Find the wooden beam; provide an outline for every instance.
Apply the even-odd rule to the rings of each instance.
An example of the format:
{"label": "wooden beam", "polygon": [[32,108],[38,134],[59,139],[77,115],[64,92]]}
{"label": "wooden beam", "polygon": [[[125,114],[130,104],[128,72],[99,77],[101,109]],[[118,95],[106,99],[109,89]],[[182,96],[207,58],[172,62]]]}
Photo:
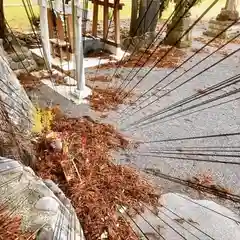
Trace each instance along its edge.
{"label": "wooden beam", "polygon": [[[91,0],[92,3],[96,3],[98,5],[104,6],[104,1],[96,0]],[[122,11],[122,9],[125,4],[121,3],[120,2],[118,6],[120,11],[121,9]],[[114,3],[110,3],[109,1],[108,6],[110,8],[114,8]]]}
{"label": "wooden beam", "polygon": [[73,53],[74,51],[74,39],[73,28],[73,24],[72,15],[67,15],[67,20],[66,18],[67,26],[68,40],[70,44],[71,50]]}
{"label": "wooden beam", "polygon": [[109,0],[104,0],[104,4],[103,19],[103,39],[106,40],[107,40],[108,30],[109,32],[108,27],[108,16],[109,12],[108,9],[109,11],[108,6]]}
{"label": "wooden beam", "polygon": [[49,38],[54,38],[54,29],[55,31],[54,26],[53,20],[54,22],[53,18],[53,14],[51,9],[47,9],[48,22],[49,30]]}
{"label": "wooden beam", "polygon": [[97,37],[97,31],[98,15],[98,3],[97,5],[96,1],[92,1],[94,6],[93,7],[93,16],[92,31],[92,35],[96,37]]}
{"label": "wooden beam", "polygon": [[59,15],[57,13],[56,22],[57,38],[61,40],[65,40],[64,33],[63,24],[61,19]]}
{"label": "wooden beam", "polygon": [[115,5],[116,3],[116,8],[114,10],[114,21],[115,37],[115,42],[116,44],[120,44],[120,15],[118,6],[119,2],[119,0],[114,0],[116,1]]}

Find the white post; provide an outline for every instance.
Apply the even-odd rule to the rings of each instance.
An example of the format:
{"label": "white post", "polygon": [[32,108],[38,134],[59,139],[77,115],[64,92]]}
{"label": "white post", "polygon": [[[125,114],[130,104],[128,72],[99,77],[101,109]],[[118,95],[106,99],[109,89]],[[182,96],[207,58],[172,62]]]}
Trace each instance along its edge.
{"label": "white post", "polygon": [[62,11],[62,7],[61,9],[62,5],[61,7],[62,3],[62,0],[60,3],[60,0],[56,0],[54,1],[55,9],[57,9],[57,11]]}
{"label": "white post", "polygon": [[50,49],[49,32],[48,24],[47,7],[47,0],[39,0],[40,12],[40,21],[41,39],[42,41],[44,58],[47,65],[47,68],[50,70],[52,66],[51,65],[51,53]]}
{"label": "white post", "polygon": [[77,88],[75,94],[79,98],[83,98],[86,93],[83,92],[86,91],[85,80],[85,76],[83,64],[83,51],[82,32],[82,10],[80,6],[80,2],[77,0],[73,0],[72,8],[73,14],[74,34],[74,42],[75,58],[76,74]]}
{"label": "white post", "polygon": [[76,72],[77,88],[79,91],[83,91],[85,86],[85,77],[83,65],[83,55],[82,36],[82,10],[80,7],[79,1],[75,0],[73,0],[74,4],[73,8],[74,10],[74,15],[73,13],[74,18],[75,36],[75,56]]}

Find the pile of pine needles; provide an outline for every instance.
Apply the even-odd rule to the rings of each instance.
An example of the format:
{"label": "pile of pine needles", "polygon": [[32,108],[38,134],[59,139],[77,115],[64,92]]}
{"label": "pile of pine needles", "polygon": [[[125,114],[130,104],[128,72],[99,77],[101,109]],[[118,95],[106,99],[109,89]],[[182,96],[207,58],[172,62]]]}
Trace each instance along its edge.
{"label": "pile of pine needles", "polygon": [[[210,43],[207,45],[213,47],[218,48],[225,44],[230,40],[228,39],[221,38],[217,38],[215,39]],[[209,37],[197,37],[193,39],[196,41],[198,41],[204,44],[206,44],[211,40],[213,39]],[[240,38],[236,38],[234,39],[229,43],[236,44],[240,44]]]}
{"label": "pile of pine needles", "polygon": [[165,46],[163,47],[162,47],[146,49],[145,48],[139,49],[139,51],[128,59],[123,64],[124,67],[130,67],[128,68],[137,67],[148,66],[152,66],[156,64],[155,68],[174,68],[178,66],[186,55],[183,50],[173,47]]}
{"label": "pile of pine needles", "polygon": [[108,236],[105,239],[115,240],[126,239],[136,240],[138,238],[131,226],[122,214],[118,211],[119,207],[124,206],[130,212],[135,211],[139,212],[143,209],[140,204],[141,202],[150,206],[156,206],[158,201],[158,196],[153,188],[136,170],[124,165],[116,165],[111,155],[111,151],[123,150],[133,147],[130,141],[126,139],[110,125],[97,122],[88,117],[84,117],[79,119],[62,117],[54,120],[52,126],[52,130],[62,139],[64,139],[62,151],[51,150],[44,136],[39,142],[38,146],[39,162],[37,168],[37,174],[43,178],[51,179],[58,184],[72,202],[83,228],[85,236],[87,240],[103,239],[103,234]]}
{"label": "pile of pine needles", "polygon": [[[126,91],[123,91],[120,93],[119,89],[113,88],[108,87],[110,88],[103,89],[95,87],[92,92],[92,93],[87,99],[89,100],[90,106],[93,110],[101,112],[112,110],[116,110],[119,105],[122,104],[129,102],[129,97],[132,97],[132,94],[128,94],[130,95],[128,96]],[[123,97],[126,96],[128,97]]]}
{"label": "pile of pine needles", "polygon": [[111,82],[111,80],[110,76],[102,75],[97,75],[99,76],[89,77],[88,79],[89,81],[96,82]]}
{"label": "pile of pine needles", "polygon": [[163,47],[157,47],[159,48],[153,47],[148,49],[146,48],[142,48],[137,51],[128,57],[121,61],[115,62],[110,62],[105,64],[101,64],[98,68],[103,69],[107,69],[119,67],[125,67],[129,68],[140,67],[150,67],[154,65],[157,68],[174,68],[180,65],[183,59],[186,55],[184,51],[179,49],[175,47],[165,46],[161,46]]}
{"label": "pile of pine needles", "polygon": [[41,79],[29,73],[21,73],[18,77],[19,80],[21,84],[24,88],[25,90],[30,91],[34,89],[36,89],[40,87],[42,85],[41,80]]}

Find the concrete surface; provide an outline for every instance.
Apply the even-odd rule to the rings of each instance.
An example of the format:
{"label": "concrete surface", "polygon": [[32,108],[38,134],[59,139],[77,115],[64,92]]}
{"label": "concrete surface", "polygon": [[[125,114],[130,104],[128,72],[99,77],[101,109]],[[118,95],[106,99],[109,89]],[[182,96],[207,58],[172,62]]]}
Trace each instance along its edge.
{"label": "concrete surface", "polygon": [[[137,140],[146,141],[153,141],[163,139],[189,137],[236,132],[240,131],[240,103],[238,99],[225,104],[193,113],[176,119],[172,118],[167,118],[144,127],[135,126],[134,128],[129,128],[129,125],[140,119],[164,108],[197,92],[222,81],[239,73],[240,53],[237,53],[213,67],[197,76],[187,83],[168,94],[149,106],[135,114],[132,113],[137,109],[134,105],[128,108],[126,112],[122,112],[127,106],[120,106],[117,112],[110,112],[108,116],[104,121],[112,123],[121,130],[125,134]],[[189,147],[228,147],[239,146],[240,136],[230,136],[232,137],[207,138],[203,139],[156,143],[142,144],[137,150],[125,153],[125,155],[115,154],[117,163],[129,164],[140,170],[147,168],[158,169],[164,174],[182,179],[191,179],[199,174],[207,174],[212,177],[214,184],[227,188],[233,193],[239,195],[240,193],[240,169],[239,165],[231,165],[230,162],[239,158],[209,156],[205,157],[201,156],[195,156],[196,158],[210,160],[224,160],[229,161],[229,164],[225,164],[205,162],[200,162],[189,160],[171,159],[165,155],[159,158],[148,156],[144,156],[144,153],[154,150],[172,148],[176,150],[180,148]],[[155,69],[149,73],[139,85],[134,89],[134,93],[137,97],[158,82],[157,87],[145,96],[150,97],[142,106],[150,101],[155,99],[188,79],[226,56],[221,52],[215,54],[203,62],[170,85],[164,88],[165,85],[205,57],[210,53],[202,52],[197,54],[194,58],[168,77],[164,81],[160,82],[173,69]],[[149,179],[153,181],[164,193],[172,192],[186,194],[193,198],[210,199],[224,206],[228,207],[234,212],[239,213],[239,204],[226,200],[220,199],[209,194],[202,194],[188,187],[166,180],[157,176],[148,175]],[[100,114],[92,111],[87,105],[76,106],[59,95],[52,92],[44,86],[36,93],[40,102],[45,105],[49,102],[53,104],[61,104],[61,109],[70,116],[76,117],[84,115],[89,115],[94,118],[98,118]],[[95,83],[95,86],[119,86],[131,69],[123,68],[116,71],[122,75],[111,84],[105,83],[106,84]],[[205,97],[201,100],[195,101],[186,106],[191,106],[202,101],[235,89],[239,89],[239,83]],[[127,89],[129,89],[146,74],[149,68],[145,67],[132,79]],[[99,69],[97,74],[101,75],[104,74],[112,76],[116,69]],[[238,44],[230,44],[223,51],[230,53],[240,47]],[[201,27],[195,29],[193,35],[197,37],[201,35],[205,29]],[[198,48],[203,45],[200,41],[193,41],[193,48]],[[235,95],[224,99],[224,101],[240,97],[239,92]],[[87,70],[87,74],[95,76],[97,70]],[[216,233],[219,226],[212,230],[213,235],[217,237]],[[172,113],[185,107],[183,106],[168,113]],[[239,230],[233,230],[232,234],[239,234]],[[206,48],[211,52],[216,48],[211,47]],[[190,50],[188,50],[188,56],[194,53]],[[226,231],[231,232],[230,224]],[[177,154],[176,157],[182,157],[182,154]],[[214,103],[222,103],[223,99]],[[144,99],[142,99],[135,104],[137,105]],[[211,103],[205,106],[211,106],[214,104]],[[190,156],[184,155],[183,157],[190,158]],[[128,78],[125,83],[129,82],[130,78]],[[164,89],[158,92],[163,86]],[[222,225],[225,220],[221,220]],[[174,117],[181,116],[176,114]]]}
{"label": "concrete surface", "polygon": [[[158,208],[156,211],[146,208],[144,214],[138,215],[135,219],[135,224],[132,225],[141,237],[142,234],[142,239],[146,239],[146,237],[150,240],[167,239],[175,240],[182,239],[193,240],[197,239],[206,240],[214,239],[221,240],[236,240],[240,238],[240,217],[228,209],[215,203],[216,202],[205,200],[195,200],[183,195],[172,193],[162,195],[160,202],[163,206]],[[136,226],[136,225],[145,233],[145,237]]]}

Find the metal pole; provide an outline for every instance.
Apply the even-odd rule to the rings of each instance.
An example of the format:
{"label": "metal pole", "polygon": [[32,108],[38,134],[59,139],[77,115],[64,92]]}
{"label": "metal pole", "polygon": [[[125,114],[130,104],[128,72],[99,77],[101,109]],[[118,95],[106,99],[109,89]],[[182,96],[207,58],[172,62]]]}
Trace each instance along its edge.
{"label": "metal pole", "polygon": [[80,6],[80,4],[78,0],[73,0],[72,9],[73,13],[74,33],[74,39],[75,57],[76,71],[77,91],[78,92],[80,99],[83,91],[84,91],[85,87],[85,76],[83,64],[83,52],[82,29],[82,10]]}
{"label": "metal pole", "polygon": [[51,63],[51,53],[50,49],[49,32],[48,24],[47,5],[47,0],[39,0],[40,12],[40,24],[41,36],[43,51],[44,56],[46,64],[47,64],[47,68],[50,70],[52,66]]}

